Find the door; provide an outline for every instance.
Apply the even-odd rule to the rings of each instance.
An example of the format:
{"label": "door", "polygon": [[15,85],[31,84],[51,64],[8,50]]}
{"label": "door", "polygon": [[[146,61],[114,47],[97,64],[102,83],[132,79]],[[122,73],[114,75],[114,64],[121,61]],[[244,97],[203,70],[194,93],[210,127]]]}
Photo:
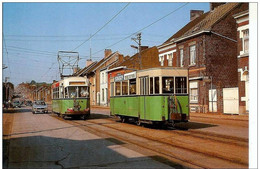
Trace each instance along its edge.
{"label": "door", "polygon": [[148,76],[144,77],[140,77],[140,95],[144,96],[142,98],[141,96],[140,103],[141,101],[140,106],[141,104],[140,109],[142,110],[141,113],[140,117],[143,119],[145,119],[149,118],[147,114],[146,107],[146,95],[150,94],[149,93],[149,80]]}
{"label": "door", "polygon": [[209,112],[217,112],[217,90],[216,89],[213,89],[209,90]]}
{"label": "door", "polygon": [[223,110],[225,114],[239,114],[239,104],[238,89],[237,87],[235,88],[223,88]]}
{"label": "door", "polygon": [[249,112],[249,81],[246,81],[245,84],[245,90],[246,104],[245,102],[246,106],[246,111]]}

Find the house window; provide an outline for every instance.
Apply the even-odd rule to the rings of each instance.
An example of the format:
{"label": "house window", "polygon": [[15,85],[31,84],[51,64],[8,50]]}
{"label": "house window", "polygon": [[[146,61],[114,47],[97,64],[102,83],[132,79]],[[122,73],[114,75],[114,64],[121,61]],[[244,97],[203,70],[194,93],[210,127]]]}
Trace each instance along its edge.
{"label": "house window", "polygon": [[180,49],[180,67],[183,67],[184,63],[183,65],[183,49]]}
{"label": "house window", "polygon": [[248,53],[249,49],[249,30],[247,29],[243,31],[243,45],[244,53]]}
{"label": "house window", "polygon": [[161,64],[161,66],[164,66],[164,56],[163,55],[159,56],[160,58],[160,60],[159,60]]}
{"label": "house window", "polygon": [[168,55],[168,66],[172,66],[172,64],[173,54],[171,53],[169,54]]}
{"label": "house window", "polygon": [[104,102],[104,89],[102,89],[102,102]]}
{"label": "house window", "polygon": [[104,73],[102,73],[102,83],[104,83]]}
{"label": "house window", "polygon": [[190,82],[190,102],[193,103],[198,103],[198,82]]}
{"label": "house window", "polygon": [[191,46],[190,47],[190,65],[195,65],[196,55],[196,47],[197,46],[193,45]]}

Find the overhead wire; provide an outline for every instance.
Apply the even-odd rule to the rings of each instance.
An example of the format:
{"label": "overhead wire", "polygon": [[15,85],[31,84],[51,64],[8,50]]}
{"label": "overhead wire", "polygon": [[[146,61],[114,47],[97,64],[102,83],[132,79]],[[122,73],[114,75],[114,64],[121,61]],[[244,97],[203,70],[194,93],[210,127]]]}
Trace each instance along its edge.
{"label": "overhead wire", "polygon": [[155,21],[139,30],[134,33],[130,34],[130,35],[120,40],[113,44],[108,46],[105,48],[93,53],[93,55],[94,55],[100,52],[105,50],[106,49],[111,47],[125,40],[138,33],[144,30],[145,29],[146,29],[156,23],[160,21],[166,17],[170,15],[179,10],[188,4],[189,4],[188,2],[186,3],[174,10],[167,14]]}
{"label": "overhead wire", "polygon": [[125,9],[126,9],[126,8],[130,3],[131,2],[128,3],[115,15],[105,24],[97,31],[86,40],[82,43],[73,49],[72,51],[74,51],[80,47],[85,43],[91,39],[93,37],[99,32],[106,26],[115,18]]}
{"label": "overhead wire", "polygon": [[4,44],[6,53],[7,61],[9,67],[8,70],[9,68],[10,77],[11,79],[11,67],[9,62],[8,51],[6,45],[5,36],[4,38],[4,33],[2,33],[3,39]]}

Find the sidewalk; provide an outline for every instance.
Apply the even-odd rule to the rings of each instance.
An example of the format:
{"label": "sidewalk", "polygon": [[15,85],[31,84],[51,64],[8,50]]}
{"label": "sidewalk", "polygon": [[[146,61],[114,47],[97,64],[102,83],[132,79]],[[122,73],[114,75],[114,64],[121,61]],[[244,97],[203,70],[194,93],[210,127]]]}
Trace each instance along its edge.
{"label": "sidewalk", "polygon": [[[190,117],[204,118],[221,119],[231,120],[248,121],[249,119],[249,115],[237,115],[227,114],[223,114],[215,113],[217,114],[211,113],[196,113],[192,112],[191,114],[190,112]],[[111,107],[107,106],[91,105],[91,108],[96,109],[94,108],[101,109],[111,109],[109,108]]]}

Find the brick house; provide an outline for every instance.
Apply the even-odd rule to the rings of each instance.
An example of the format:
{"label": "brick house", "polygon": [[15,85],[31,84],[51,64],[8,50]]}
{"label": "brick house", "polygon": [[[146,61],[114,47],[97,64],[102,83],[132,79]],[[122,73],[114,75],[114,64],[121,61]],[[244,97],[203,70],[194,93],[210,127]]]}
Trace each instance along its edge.
{"label": "brick house", "polygon": [[[91,85],[90,86],[90,104],[93,105],[101,105],[101,99],[105,101],[107,96],[106,97],[105,92],[101,92],[107,90],[106,86],[107,86],[104,82],[104,81],[103,77],[107,77],[106,72],[107,69],[111,66],[116,63],[121,62],[124,60],[124,56],[118,52],[114,52],[112,53],[111,49],[106,49],[104,52],[104,58],[102,59],[98,62],[90,63],[89,66],[88,66],[81,70],[75,73],[74,75],[79,76],[86,76],[89,80]],[[108,103],[102,103],[105,105]]]}
{"label": "brick house", "polygon": [[111,90],[110,79],[111,79],[118,75],[122,75],[134,73],[136,70],[145,69],[156,67],[160,67],[160,63],[157,58],[158,58],[158,50],[156,46],[150,48],[146,47],[142,47],[141,50],[141,58],[138,52],[137,54],[136,54],[126,59],[121,63],[116,64],[110,67],[110,68],[108,71],[108,103],[110,103],[110,96]]}
{"label": "brick house", "polygon": [[233,16],[236,20],[237,26],[237,41],[238,39],[237,48],[237,52],[238,72],[238,78],[239,98],[239,113],[241,114],[250,112],[249,111],[249,61],[249,11],[247,10],[242,12],[235,15]]}
{"label": "brick house", "polygon": [[[225,113],[224,106],[225,102],[223,99],[223,92],[225,88],[231,89],[235,91],[238,83],[237,70],[237,36],[236,22],[233,15],[248,9],[248,3],[210,3],[210,11],[206,13],[199,11],[190,11],[196,13],[196,15],[192,15],[191,21],[166,41],[162,45],[158,46],[159,52],[159,60],[162,66],[165,64],[169,65],[169,59],[173,58],[172,66],[185,67],[189,69],[189,75],[190,109],[191,112],[205,112],[203,113],[212,112]],[[233,109],[233,107],[225,106],[225,108]]]}

